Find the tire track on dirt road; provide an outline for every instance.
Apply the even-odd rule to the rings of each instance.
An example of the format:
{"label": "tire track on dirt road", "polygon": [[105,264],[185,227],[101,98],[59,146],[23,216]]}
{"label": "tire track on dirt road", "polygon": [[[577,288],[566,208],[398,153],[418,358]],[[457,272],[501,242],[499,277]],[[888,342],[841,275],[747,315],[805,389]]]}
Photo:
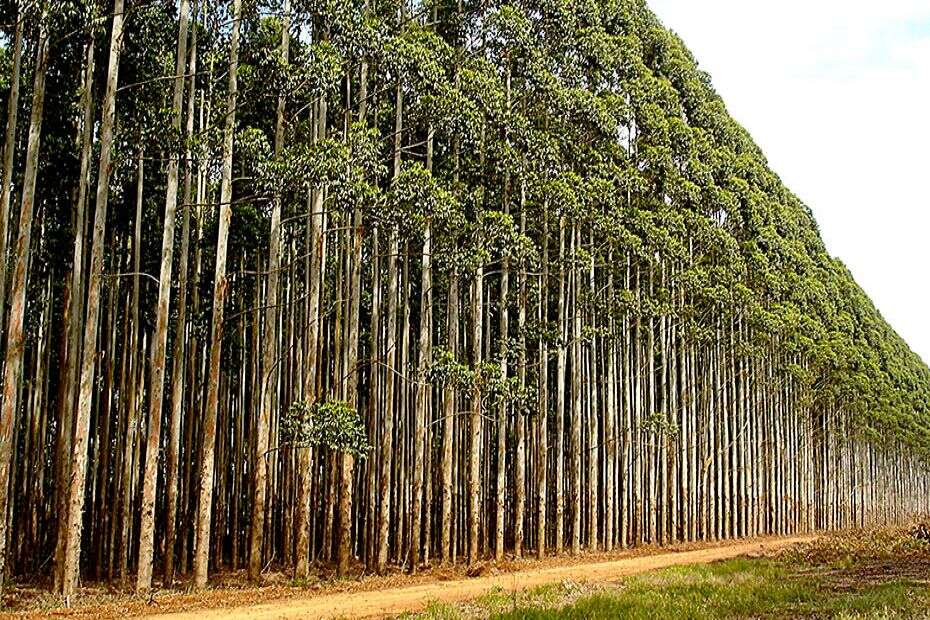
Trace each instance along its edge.
{"label": "tire track on dirt road", "polygon": [[615,560],[527,570],[473,578],[444,581],[380,590],[323,594],[305,598],[289,599],[247,606],[210,609],[152,616],[156,620],[234,619],[253,620],[355,618],[376,618],[423,610],[432,602],[452,603],[471,600],[497,588],[506,592],[520,591],[567,580],[586,582],[609,582],[628,576],[674,566],[700,564],[775,551],[814,540],[816,535],[805,536],[737,541],[710,548],[625,558]]}

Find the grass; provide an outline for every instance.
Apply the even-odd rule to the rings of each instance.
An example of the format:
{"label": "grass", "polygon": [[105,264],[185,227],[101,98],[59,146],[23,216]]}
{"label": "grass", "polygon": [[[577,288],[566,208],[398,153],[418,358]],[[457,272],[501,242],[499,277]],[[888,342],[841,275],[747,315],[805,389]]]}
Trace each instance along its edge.
{"label": "grass", "polygon": [[833,618],[845,620],[930,619],[930,542],[914,536],[911,530],[847,534],[829,537],[807,546],[769,558],[737,559],[712,564],[671,568],[626,579],[616,584],[561,584],[521,593],[493,592],[466,605],[434,605],[418,617],[427,620],[458,620],[470,618],[491,618],[497,620],[563,620],[609,618],[698,620],[722,618]]}
{"label": "grass", "polygon": [[616,618],[644,619],[667,618],[698,620],[722,618],[782,617],[787,618],[843,617],[852,618],[890,617],[913,618],[930,608],[930,588],[907,580],[895,580],[854,590],[839,591],[820,579],[798,574],[782,561],[761,560],[733,560],[704,566],[669,569],[647,576],[632,578],[618,586],[588,595],[568,604],[552,607],[536,605],[515,608],[506,612],[488,614],[491,618],[513,620]]}

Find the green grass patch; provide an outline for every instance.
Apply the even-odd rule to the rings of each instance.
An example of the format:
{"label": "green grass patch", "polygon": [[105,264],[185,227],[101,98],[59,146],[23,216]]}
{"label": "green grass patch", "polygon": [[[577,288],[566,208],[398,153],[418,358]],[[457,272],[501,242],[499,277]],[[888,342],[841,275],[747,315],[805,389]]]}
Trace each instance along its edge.
{"label": "green grass patch", "polygon": [[855,570],[835,565],[814,570],[808,566],[797,566],[784,560],[762,559],[738,559],[709,565],[671,568],[627,579],[617,584],[560,584],[518,593],[494,591],[464,605],[436,604],[417,617],[433,620],[460,620],[474,618],[492,618],[496,620],[537,620],[610,618],[698,620],[724,618],[816,618],[865,619],[930,618],[930,572],[924,580],[890,575],[884,580],[870,574],[869,579],[860,579]]}
{"label": "green grass patch", "polygon": [[930,620],[930,538],[901,528],[847,533],[823,537],[810,544],[796,547],[769,558],[743,558],[703,565],[670,568],[625,579],[617,583],[584,584],[567,582],[515,593],[496,590],[463,605],[435,605],[416,617],[431,620],[465,620],[475,618],[502,620],[554,620],[626,618],[633,620],[663,618],[698,620],[724,618],[810,619],[871,620],[914,619]]}
{"label": "green grass patch", "polygon": [[629,579],[614,587],[591,594],[565,605],[553,606],[533,604],[485,616],[501,620],[525,620],[619,618],[639,619],[670,618],[696,620],[723,618],[749,618],[764,617],[787,618],[899,618],[922,617],[930,605],[930,587],[908,580],[898,580],[851,589],[838,590],[822,578],[794,572],[787,564],[779,561],[740,559],[703,566],[674,568]]}

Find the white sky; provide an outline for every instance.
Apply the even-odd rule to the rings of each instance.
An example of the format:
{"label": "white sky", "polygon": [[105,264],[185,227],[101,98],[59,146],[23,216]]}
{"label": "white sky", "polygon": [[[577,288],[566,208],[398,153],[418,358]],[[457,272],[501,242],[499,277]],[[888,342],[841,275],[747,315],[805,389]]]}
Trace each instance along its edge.
{"label": "white sky", "polygon": [[651,7],[666,26],[677,32],[708,73],[732,115],[751,133],[787,186],[813,209],[829,251],[843,260],[885,317],[925,361],[930,362],[930,100],[930,0],[648,0]]}

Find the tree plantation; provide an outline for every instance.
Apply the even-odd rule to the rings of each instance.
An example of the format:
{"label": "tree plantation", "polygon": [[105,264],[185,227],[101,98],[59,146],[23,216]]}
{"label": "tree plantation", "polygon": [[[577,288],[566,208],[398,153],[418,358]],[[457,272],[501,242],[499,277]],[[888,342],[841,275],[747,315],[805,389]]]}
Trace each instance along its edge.
{"label": "tree plantation", "polygon": [[184,581],[202,589],[217,572],[243,568],[253,581],[270,569],[304,578],[317,563],[341,575],[525,556],[899,523],[930,512],[930,371],[885,321],[842,264],[827,253],[810,210],[781,183],[750,136],[731,117],[687,49],[637,0],[0,0],[0,92],[6,108],[0,203],[0,298],[3,302],[0,498],[0,581],[35,577],[66,597],[87,581],[113,581],[142,592]]}

